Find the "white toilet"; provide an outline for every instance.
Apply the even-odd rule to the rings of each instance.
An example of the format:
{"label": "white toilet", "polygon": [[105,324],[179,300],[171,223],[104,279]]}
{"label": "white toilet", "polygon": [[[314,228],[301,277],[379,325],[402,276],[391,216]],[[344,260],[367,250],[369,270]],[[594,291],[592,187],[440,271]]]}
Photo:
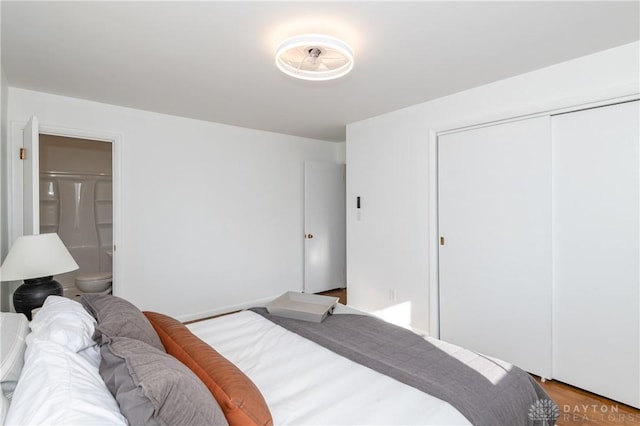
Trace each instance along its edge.
{"label": "white toilet", "polygon": [[85,274],[76,276],[75,283],[77,289],[85,293],[107,293],[111,290],[112,280],[112,272],[97,272],[95,273]]}

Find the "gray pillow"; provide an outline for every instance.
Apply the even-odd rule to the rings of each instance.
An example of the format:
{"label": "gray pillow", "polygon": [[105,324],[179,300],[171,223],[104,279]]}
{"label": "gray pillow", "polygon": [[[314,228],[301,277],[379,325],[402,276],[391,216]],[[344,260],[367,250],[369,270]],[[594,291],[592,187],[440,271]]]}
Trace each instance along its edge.
{"label": "gray pillow", "polygon": [[81,298],[81,302],[84,307],[97,321],[95,332],[92,338],[101,346],[115,337],[126,337],[144,342],[164,352],[166,352],[158,336],[150,322],[135,305],[121,298],[112,295],[92,294],[83,294]]}
{"label": "gray pillow", "polygon": [[100,373],[105,383],[120,405],[120,409],[131,425],[228,425],[226,419],[220,407],[212,395],[197,376],[175,358],[143,342],[125,337],[112,337],[110,342],[101,347],[102,360],[100,366]]}

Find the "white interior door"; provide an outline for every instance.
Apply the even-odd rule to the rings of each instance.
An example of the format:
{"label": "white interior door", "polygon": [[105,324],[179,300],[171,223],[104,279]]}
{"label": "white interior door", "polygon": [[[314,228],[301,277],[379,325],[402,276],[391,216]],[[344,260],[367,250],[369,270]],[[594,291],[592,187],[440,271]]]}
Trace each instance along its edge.
{"label": "white interior door", "polygon": [[551,368],[551,157],[549,117],[541,117],[453,133],[440,136],[438,141],[439,231],[442,238],[439,253],[440,333],[442,339],[488,355],[501,358],[535,374],[550,378]]}
{"label": "white interior door", "polygon": [[37,117],[33,116],[26,125],[23,131],[23,139],[24,157],[22,162],[23,166],[23,235],[35,235],[40,233],[39,206],[39,127]]}
{"label": "white interior door", "polygon": [[640,408],[640,225],[640,110],[638,101],[560,115],[552,118],[553,140],[553,190],[554,306],[553,377],[557,379]]}
{"label": "white interior door", "polygon": [[326,162],[305,161],[305,199],[304,292],[311,293],[346,287],[346,226],[345,199],[346,195],[345,176],[345,165]]}

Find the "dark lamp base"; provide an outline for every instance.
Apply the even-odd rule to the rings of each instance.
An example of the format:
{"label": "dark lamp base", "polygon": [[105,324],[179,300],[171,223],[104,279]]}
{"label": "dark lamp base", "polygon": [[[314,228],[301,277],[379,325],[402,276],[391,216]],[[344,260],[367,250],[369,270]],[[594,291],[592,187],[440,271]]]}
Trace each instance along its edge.
{"label": "dark lamp base", "polygon": [[42,306],[49,295],[53,295],[62,296],[63,292],[63,288],[61,284],[54,280],[52,276],[25,280],[15,291],[13,297],[13,302],[16,312],[25,314],[29,321],[32,319],[31,310]]}

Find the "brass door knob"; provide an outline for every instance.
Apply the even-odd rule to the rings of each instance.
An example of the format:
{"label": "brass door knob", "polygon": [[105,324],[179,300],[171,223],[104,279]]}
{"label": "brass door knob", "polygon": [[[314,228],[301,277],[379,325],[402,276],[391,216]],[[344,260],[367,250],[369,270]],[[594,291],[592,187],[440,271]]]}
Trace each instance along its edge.
{"label": "brass door knob", "polygon": [[313,238],[313,234],[307,234],[304,236],[308,239],[312,239]]}

